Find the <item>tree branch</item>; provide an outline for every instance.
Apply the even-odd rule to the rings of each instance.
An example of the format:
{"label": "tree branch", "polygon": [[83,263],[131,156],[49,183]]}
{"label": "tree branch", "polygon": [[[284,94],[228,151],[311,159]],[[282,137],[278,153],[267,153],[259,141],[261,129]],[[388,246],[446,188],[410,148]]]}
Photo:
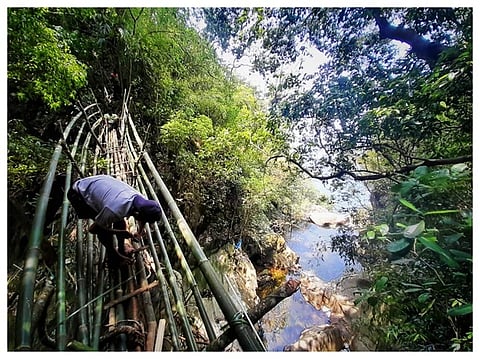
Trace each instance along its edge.
{"label": "tree branch", "polygon": [[381,16],[378,9],[371,10],[371,12],[379,29],[380,37],[400,41],[406,43],[411,46],[411,50],[417,57],[425,60],[430,64],[436,63],[439,58],[441,52],[447,48],[444,45],[438,42],[430,41],[416,33],[413,29],[406,29],[402,26],[397,26],[391,25],[385,17]]}
{"label": "tree branch", "polygon": [[[253,324],[257,322],[280,302],[294,293],[299,289],[300,282],[290,278],[284,285],[278,288],[272,293],[265,298],[255,307],[249,310],[247,314]],[[206,351],[223,351],[226,346],[235,340],[235,334],[233,328],[229,328],[207,346]]]}
{"label": "tree branch", "polygon": [[[363,170],[357,171],[350,171],[339,168],[337,172],[330,175],[322,176],[324,175],[316,175],[306,168],[299,162],[293,159],[283,155],[277,155],[269,158],[266,162],[266,165],[271,160],[282,158],[298,167],[302,172],[306,173],[309,177],[320,180],[341,179],[343,180],[345,176],[349,176],[355,180],[360,181],[377,180],[387,178],[391,178],[397,175],[409,173],[410,172],[421,166],[434,167],[434,166],[449,165],[468,162],[472,162],[473,158],[472,155],[469,155],[452,158],[440,159],[425,159],[418,163],[401,167],[395,170],[381,173],[370,172],[372,173],[367,175],[358,174],[368,172]],[[329,164],[335,167],[339,167],[331,163]]]}

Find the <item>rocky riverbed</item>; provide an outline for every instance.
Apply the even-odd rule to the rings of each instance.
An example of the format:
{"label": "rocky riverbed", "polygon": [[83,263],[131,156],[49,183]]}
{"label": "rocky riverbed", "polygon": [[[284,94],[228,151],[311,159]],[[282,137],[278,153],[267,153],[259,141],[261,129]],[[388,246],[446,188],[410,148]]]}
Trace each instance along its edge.
{"label": "rocky riverbed", "polygon": [[[210,260],[221,275],[225,287],[234,298],[238,298],[238,306],[245,310],[250,310],[277,288],[290,279],[298,281],[298,290],[278,304],[259,321],[257,328],[268,351],[319,351],[368,350],[367,346],[357,340],[350,326],[350,321],[358,315],[359,309],[353,304],[354,294],[359,287],[368,285],[368,281],[362,277],[361,268],[358,264],[348,264],[336,253],[330,249],[329,239],[337,232],[337,228],[347,225],[351,221],[347,215],[330,211],[322,207],[312,206],[305,214],[303,223],[289,233],[283,235],[271,232],[246,237],[241,246],[230,244],[226,245],[210,256]],[[225,325],[222,313],[212,300],[207,300],[211,318],[220,326]],[[235,342],[226,349],[233,351],[240,350]]]}

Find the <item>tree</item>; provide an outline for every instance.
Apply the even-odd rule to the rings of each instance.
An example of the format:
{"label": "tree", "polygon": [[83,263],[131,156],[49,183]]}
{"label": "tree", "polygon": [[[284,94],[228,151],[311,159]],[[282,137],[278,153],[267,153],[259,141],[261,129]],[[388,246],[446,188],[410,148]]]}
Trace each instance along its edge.
{"label": "tree", "polygon": [[64,105],[70,104],[75,97],[78,90],[86,84],[86,67],[72,54],[68,41],[60,29],[50,25],[47,18],[48,10],[43,8],[14,8],[8,10],[8,79],[9,91],[14,94],[18,100],[23,101],[41,99],[52,109],[57,109]]}
{"label": "tree", "polygon": [[[255,42],[260,43],[261,51],[255,53],[253,62],[260,73],[270,73],[282,80],[273,90],[271,104],[272,117],[278,122],[287,123],[300,132],[303,144],[290,159],[312,176],[321,179],[343,178],[347,176],[367,180],[406,174],[417,166],[451,164],[471,161],[472,83],[471,43],[472,11],[467,8],[436,9],[304,8],[268,8],[264,9],[210,8],[205,10],[208,35],[225,49],[231,43],[232,51],[240,57],[248,46]],[[313,46],[328,57],[328,62],[319,65],[317,73],[304,75],[297,73],[282,74],[281,64],[294,61],[308,50],[308,46]],[[360,157],[373,152],[383,166],[379,173],[367,167]],[[392,39],[410,45],[410,51],[402,56]],[[447,137],[449,145],[445,147]]]}

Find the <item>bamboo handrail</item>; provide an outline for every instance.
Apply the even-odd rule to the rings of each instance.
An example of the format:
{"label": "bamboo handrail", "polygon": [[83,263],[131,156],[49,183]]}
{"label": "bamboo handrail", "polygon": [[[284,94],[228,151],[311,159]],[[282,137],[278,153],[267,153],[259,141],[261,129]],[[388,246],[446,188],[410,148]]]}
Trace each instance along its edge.
{"label": "bamboo handrail", "polygon": [[[46,212],[58,162],[60,158],[62,150],[61,140],[59,140],[53,153],[48,172],[42,186],[37,204],[31,232],[22,280],[22,284],[19,301],[19,307],[17,311],[15,343],[16,342],[16,350],[27,350],[31,348],[31,332],[32,310],[34,299],[34,287],[40,252],[40,248],[43,237],[43,231],[45,220]],[[73,118],[67,126],[62,137],[67,138],[70,131],[75,123],[82,115],[81,111]]]}
{"label": "bamboo handrail", "polygon": [[[57,350],[62,351],[66,350],[67,341],[67,337],[65,321],[66,315],[65,290],[65,232],[67,225],[69,202],[66,189],[70,186],[73,161],[69,161],[66,171],[66,175],[64,185],[64,189],[63,202],[61,214],[61,222],[58,243],[58,254],[57,277],[57,327],[56,338]],[[78,144],[84,128],[84,124],[83,123],[76,137],[71,154],[71,158],[73,159],[77,150]],[[86,316],[82,315],[81,318],[80,328],[84,328]],[[88,345],[88,342],[83,344]]]}
{"label": "bamboo handrail", "polygon": [[[181,265],[182,269],[186,275],[187,281],[189,284],[193,294],[201,317],[210,340],[214,340],[216,337],[211,321],[208,316],[199,291],[198,286],[185,258],[178,242],[175,236],[163,209],[162,210],[162,222],[165,227],[167,232],[171,239],[176,253]],[[126,136],[129,149],[128,153],[133,155],[132,159],[136,166],[139,170],[142,178],[146,179],[146,184],[153,199],[160,203],[159,199],[153,188],[153,187],[142,165],[139,161],[139,157],[134,147],[128,131],[126,131]],[[164,256],[166,256],[166,251],[163,247]],[[128,110],[124,110],[124,114],[128,114]],[[142,187],[142,192],[145,193],[145,191]],[[144,146],[140,146],[141,150]]]}
{"label": "bamboo handrail", "polygon": [[[246,351],[265,351],[263,344],[259,339],[253,328],[243,320],[239,320],[239,314],[241,314],[228,295],[212,265],[208,260],[190,228],[165,184],[161,178],[156,168],[147,152],[144,152],[143,158],[151,172],[162,194],[168,205],[187,244],[190,248],[194,256],[197,260],[200,268],[230,326],[234,328],[236,334],[241,347]],[[144,146],[133,123],[132,116],[128,115],[129,125],[140,148]]]}

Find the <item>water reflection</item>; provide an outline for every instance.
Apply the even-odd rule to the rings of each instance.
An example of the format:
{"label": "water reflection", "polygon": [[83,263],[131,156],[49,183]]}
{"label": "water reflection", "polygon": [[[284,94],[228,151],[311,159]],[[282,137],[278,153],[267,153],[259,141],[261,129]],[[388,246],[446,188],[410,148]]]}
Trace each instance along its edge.
{"label": "water reflection", "polygon": [[268,351],[282,351],[285,346],[293,343],[299,338],[300,334],[304,329],[317,324],[327,323],[328,318],[324,312],[316,310],[313,306],[306,302],[301,293],[298,291],[290,297],[281,302],[269,313],[263,318],[261,323],[264,334],[264,341]]}
{"label": "water reflection", "polygon": [[[326,282],[337,280],[343,275],[347,273],[360,270],[361,266],[353,261],[341,251],[344,258],[337,252],[332,250],[332,237],[336,237],[336,248],[343,248],[343,252],[350,252],[340,245],[342,238],[337,229],[322,228],[312,223],[307,223],[301,228],[294,229],[290,236],[285,237],[287,244],[299,257],[299,263],[302,272],[311,273]],[[301,331],[309,327],[327,323],[328,319],[327,315],[322,311],[317,310],[305,300],[299,290],[292,296],[284,300],[262,318],[261,324],[264,334],[264,340],[268,351],[282,351],[285,346],[293,343],[299,338]],[[348,236],[344,238],[348,243]],[[301,275],[297,272],[294,276]]]}
{"label": "water reflection", "polygon": [[332,237],[339,236],[339,229],[322,228],[312,223],[306,223],[305,227],[294,229],[291,234],[290,238],[286,238],[288,246],[300,257],[299,264],[304,272],[311,272],[321,279],[326,282],[339,279],[345,272],[357,271],[361,269],[361,266],[353,261],[352,258],[344,255],[345,249],[336,242],[336,248],[341,248],[341,251],[332,250]]}

